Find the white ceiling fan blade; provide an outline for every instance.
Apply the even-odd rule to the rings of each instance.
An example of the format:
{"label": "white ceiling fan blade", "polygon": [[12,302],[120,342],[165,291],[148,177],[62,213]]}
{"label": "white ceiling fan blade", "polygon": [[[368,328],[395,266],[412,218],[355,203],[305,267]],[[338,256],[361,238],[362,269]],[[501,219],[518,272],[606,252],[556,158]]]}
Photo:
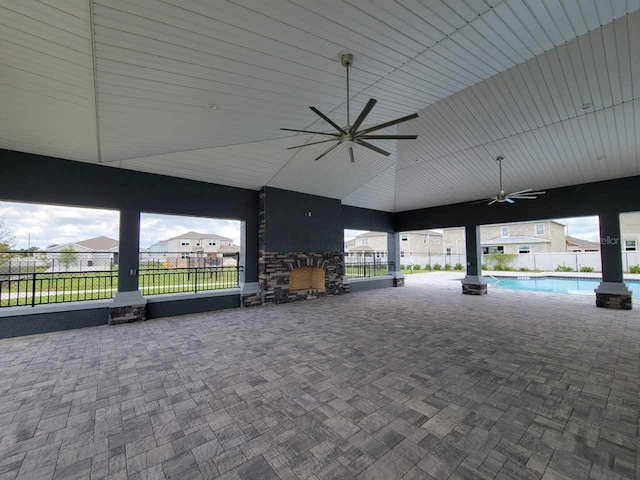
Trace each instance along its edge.
{"label": "white ceiling fan blade", "polygon": [[493,198],[493,200],[492,201],[487,204],[490,205],[491,205],[497,202],[498,201],[497,198]]}
{"label": "white ceiling fan blade", "polygon": [[530,188],[528,189],[527,189],[511,193],[510,196],[529,192],[533,189]]}
{"label": "white ceiling fan blade", "polygon": [[480,200],[472,202],[471,202],[467,205],[473,205],[487,202],[496,199],[496,197],[489,197],[491,198],[487,198]]}
{"label": "white ceiling fan blade", "polygon": [[511,204],[515,203],[515,202],[512,198],[508,197],[507,198],[506,196],[505,201]]}
{"label": "white ceiling fan blade", "polygon": [[515,196],[511,195],[507,198],[522,199],[537,199],[537,196],[531,196],[521,195]]}

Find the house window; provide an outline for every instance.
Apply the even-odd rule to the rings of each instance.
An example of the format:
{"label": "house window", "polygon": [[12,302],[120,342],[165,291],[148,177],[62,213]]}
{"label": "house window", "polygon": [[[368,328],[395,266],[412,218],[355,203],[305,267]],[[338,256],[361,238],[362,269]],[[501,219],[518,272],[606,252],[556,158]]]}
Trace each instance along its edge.
{"label": "house window", "polygon": [[216,245],[216,241],[214,240],[209,240],[208,243],[209,246],[214,246]]}
{"label": "house window", "polygon": [[367,239],[366,237],[361,239],[361,245],[368,245],[368,237]]}
{"label": "house window", "polygon": [[190,244],[190,242],[188,241],[182,241],[181,244],[183,246],[189,246]]}
{"label": "house window", "polygon": [[509,227],[507,226],[502,226],[501,229],[501,237],[504,238],[509,237]]}
{"label": "house window", "polygon": [[401,241],[407,241],[408,239],[408,235],[406,234],[401,234]]}
{"label": "house window", "polygon": [[182,259],[186,259],[190,258],[190,254],[188,253],[182,253],[181,256]]}
{"label": "house window", "polygon": [[526,254],[531,253],[531,246],[529,245],[519,245],[518,249],[518,253],[521,254]]}
{"label": "house window", "polygon": [[197,241],[196,246],[200,246],[200,242],[198,242]]}
{"label": "house window", "polygon": [[504,253],[504,247],[502,246],[490,246],[488,247],[482,247],[483,254],[487,254]]}
{"label": "house window", "polygon": [[400,252],[400,256],[403,258],[405,255],[405,253],[402,249]]}
{"label": "house window", "polygon": [[636,240],[625,240],[625,251],[636,251],[637,247],[637,245]]}
{"label": "house window", "polygon": [[424,235],[423,238],[423,243],[429,243],[429,235]]}
{"label": "house window", "polygon": [[545,233],[545,227],[544,223],[537,223],[539,224],[535,224],[535,234],[538,235],[544,235]]}
{"label": "house window", "polygon": [[446,250],[446,255],[449,256],[451,255],[452,249],[449,247],[447,247]]}

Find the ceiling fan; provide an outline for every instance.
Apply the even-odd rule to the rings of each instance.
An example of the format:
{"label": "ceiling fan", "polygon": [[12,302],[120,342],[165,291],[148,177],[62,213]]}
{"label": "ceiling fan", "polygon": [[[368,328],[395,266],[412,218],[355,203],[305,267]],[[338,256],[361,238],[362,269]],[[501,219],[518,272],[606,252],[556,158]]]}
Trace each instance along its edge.
{"label": "ceiling fan", "polygon": [[515,200],[536,199],[537,195],[541,195],[547,193],[544,191],[538,191],[534,192],[531,188],[507,194],[503,191],[502,174],[502,162],[505,158],[502,156],[498,156],[496,160],[499,166],[499,176],[500,188],[499,192],[496,196],[470,203],[470,205],[488,202],[488,206],[497,202],[502,203],[506,202],[511,204],[515,203]]}
{"label": "ceiling fan", "polygon": [[348,147],[351,164],[355,162],[353,146],[360,145],[388,157],[390,153],[368,142],[368,140],[416,140],[418,135],[388,135],[370,134],[373,132],[405,122],[418,117],[416,113],[387,122],[366,128],[360,129],[361,125],[378,101],[371,98],[352,125],[350,123],[349,67],[353,65],[353,54],[343,54],[341,58],[341,64],[346,68],[347,90],[347,126],[341,127],[313,106],[309,108],[317,115],[334,128],[337,132],[321,132],[317,131],[282,128],[280,130],[329,136],[330,139],[310,143],[287,148],[295,149],[323,143],[335,143],[315,159],[317,161],[341,145]]}

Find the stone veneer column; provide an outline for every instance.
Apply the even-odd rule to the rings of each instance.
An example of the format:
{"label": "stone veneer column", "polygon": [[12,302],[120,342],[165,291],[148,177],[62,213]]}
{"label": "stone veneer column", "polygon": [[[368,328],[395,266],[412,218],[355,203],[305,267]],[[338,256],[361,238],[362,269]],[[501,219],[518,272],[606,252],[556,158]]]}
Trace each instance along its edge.
{"label": "stone veneer column", "polygon": [[388,261],[393,263],[393,270],[389,272],[393,275],[393,287],[399,287],[404,286],[405,280],[400,268],[401,263],[400,248],[400,235],[397,231],[392,233],[387,233],[387,243]]}
{"label": "stone veneer column", "polygon": [[597,307],[632,310],[632,294],[623,281],[623,271],[619,212],[607,212],[599,214],[599,223],[601,250],[601,259],[602,281],[595,290]]}
{"label": "stone veneer column", "polygon": [[487,281],[482,277],[481,262],[481,252],[480,229],[477,225],[465,225],[466,256],[467,263],[466,270],[466,275],[462,282],[462,293],[472,295],[482,295],[487,294]]}
{"label": "stone veneer column", "polygon": [[146,320],[146,305],[147,301],[141,294],[138,288],[139,251],[140,213],[139,209],[124,208],[120,211],[118,268],[118,291],[112,300],[109,310],[109,325],[132,322],[138,320]]}

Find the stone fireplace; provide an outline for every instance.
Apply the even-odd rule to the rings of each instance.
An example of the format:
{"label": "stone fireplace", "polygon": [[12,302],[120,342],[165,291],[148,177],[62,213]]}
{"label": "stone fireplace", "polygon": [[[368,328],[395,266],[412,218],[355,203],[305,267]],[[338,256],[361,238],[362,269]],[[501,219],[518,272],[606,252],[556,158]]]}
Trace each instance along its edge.
{"label": "stone fireplace", "polygon": [[[340,205],[339,201],[273,189],[262,189],[259,198],[258,246],[258,281],[261,292],[243,298],[243,305],[248,306],[270,304],[278,304],[343,294],[350,291],[350,284],[345,282],[345,270],[341,224],[330,225],[336,215],[336,206],[339,218]],[[265,205],[269,202],[269,214],[265,210]],[[282,231],[286,227],[291,228],[286,232]]]}
{"label": "stone fireplace", "polygon": [[260,251],[258,279],[262,290],[262,302],[268,304],[272,303],[277,304],[348,293],[349,285],[344,283],[344,258],[342,253],[267,252]]}

